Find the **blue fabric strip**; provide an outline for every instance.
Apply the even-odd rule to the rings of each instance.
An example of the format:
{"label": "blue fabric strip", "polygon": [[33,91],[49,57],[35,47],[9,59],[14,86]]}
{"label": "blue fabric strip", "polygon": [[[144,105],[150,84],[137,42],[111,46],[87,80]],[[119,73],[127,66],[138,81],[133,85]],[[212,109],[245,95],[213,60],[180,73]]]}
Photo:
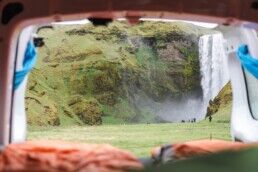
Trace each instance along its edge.
{"label": "blue fabric strip", "polygon": [[26,47],[25,55],[23,63],[23,69],[15,72],[14,85],[14,89],[16,90],[22,82],[26,76],[32,69],[36,62],[36,49],[34,45],[33,41],[29,41],[27,44],[27,49]]}
{"label": "blue fabric strip", "polygon": [[258,79],[258,59],[257,59],[253,57],[249,54],[248,46],[246,45],[241,45],[238,50],[237,53],[237,55],[240,60],[243,67],[248,71],[255,77]]}

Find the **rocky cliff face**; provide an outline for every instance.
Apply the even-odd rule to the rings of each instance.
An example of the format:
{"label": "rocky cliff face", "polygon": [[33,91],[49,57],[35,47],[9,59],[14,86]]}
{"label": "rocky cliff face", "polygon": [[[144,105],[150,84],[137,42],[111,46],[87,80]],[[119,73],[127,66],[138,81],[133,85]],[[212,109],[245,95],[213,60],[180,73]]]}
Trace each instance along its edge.
{"label": "rocky cliff face", "polygon": [[91,125],[98,125],[104,123],[160,122],[167,121],[156,113],[157,107],[153,108],[147,103],[160,105],[169,100],[179,100],[190,94],[199,97],[201,91],[198,52],[198,40],[200,35],[209,31],[190,24],[178,23],[148,22],[143,22],[135,26],[130,26],[122,22],[113,22],[107,27],[96,27],[90,24],[82,26],[54,26],[53,29],[47,28],[40,30],[38,34],[45,38],[45,46],[38,49],[38,62],[31,74],[29,78],[28,90],[26,96],[26,108],[28,116],[28,122],[32,125],[64,125],[68,124]]}

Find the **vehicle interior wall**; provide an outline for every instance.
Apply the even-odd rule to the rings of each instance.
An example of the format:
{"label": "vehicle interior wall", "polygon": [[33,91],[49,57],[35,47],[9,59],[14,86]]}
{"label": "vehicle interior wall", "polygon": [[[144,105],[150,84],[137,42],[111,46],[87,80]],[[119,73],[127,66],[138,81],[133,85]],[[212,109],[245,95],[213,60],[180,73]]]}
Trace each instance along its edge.
{"label": "vehicle interior wall", "polygon": [[[238,23],[239,19],[251,20],[256,21],[255,14],[256,11],[249,8],[255,6],[253,1],[243,1],[245,2],[234,1],[226,2],[222,1],[213,6],[209,3],[196,2],[194,8],[188,8],[188,1],[172,2],[165,1],[158,5],[151,1],[144,3],[136,8],[134,2],[127,3],[122,5],[121,3],[113,1],[108,1],[105,3],[97,3],[99,2],[90,3],[86,1],[75,1],[72,5],[67,1],[52,1],[46,2],[40,1],[36,3],[33,1],[22,1],[23,6],[25,7],[21,13],[16,16],[6,24],[1,23],[2,37],[1,46],[0,44],[2,54],[1,63],[2,67],[0,72],[4,74],[4,78],[0,81],[2,94],[1,103],[1,116],[3,125],[1,125],[2,129],[1,136],[1,142],[5,144],[9,142],[10,132],[10,124],[12,97],[12,78],[14,70],[15,53],[17,38],[21,28],[29,24],[41,22],[46,23],[50,21],[58,21],[76,18],[83,18],[91,16],[100,17],[108,16],[117,17],[123,17],[125,16],[132,19],[139,16],[157,16],[163,18],[168,18],[168,17],[200,20],[207,21],[216,21],[219,23]],[[1,8],[3,9],[11,1],[3,1],[1,4]],[[201,9],[196,7],[204,7],[210,10],[204,11],[197,11],[191,9]],[[246,8],[249,10],[241,10],[239,6]],[[117,12],[118,11],[122,11],[125,9],[129,12]],[[149,12],[150,11],[167,11],[165,12]],[[116,12],[111,12],[107,10],[112,10]],[[177,14],[180,10],[181,14]],[[7,49],[10,51],[3,51]],[[221,8],[222,5],[225,8]],[[174,9],[171,7],[177,7]],[[144,12],[146,9],[148,12]],[[104,13],[99,11],[105,11]]]}
{"label": "vehicle interior wall", "polygon": [[[257,84],[256,79],[246,73],[238,59],[237,60],[236,52],[240,44],[247,44],[250,50],[250,54],[254,57],[258,57],[257,40],[257,35],[256,31],[257,27],[256,22],[258,22],[257,13],[257,2],[254,0],[238,1],[234,0],[226,1],[222,0],[216,1],[206,1],[198,0],[193,3],[191,0],[173,1],[164,0],[158,1],[129,1],[121,3],[122,2],[114,0],[112,1],[88,1],[76,0],[72,1],[58,0],[49,1],[17,0],[16,1],[10,0],[4,0],[0,2],[0,7],[2,12],[1,17],[2,20],[0,24],[0,51],[1,55],[0,62],[0,74],[1,72],[0,84],[0,149],[2,149],[6,146],[10,151],[13,145],[9,143],[22,142],[27,139],[32,140],[36,140],[44,138],[49,139],[57,139],[52,135],[60,134],[62,129],[57,126],[51,126],[52,124],[57,125],[65,124],[69,116],[74,116],[75,113],[70,113],[70,110],[76,112],[78,109],[78,114],[82,114],[79,110],[83,103],[83,107],[86,103],[89,107],[94,107],[96,111],[101,112],[96,108],[99,104],[103,107],[101,103],[97,102],[91,98],[92,99],[86,99],[81,101],[81,97],[77,98],[78,92],[75,88],[80,87],[80,84],[76,77],[67,78],[65,71],[59,68],[60,66],[65,69],[68,62],[73,61],[70,69],[74,69],[78,70],[73,74],[78,76],[83,73],[87,73],[89,71],[81,70],[82,66],[77,62],[85,57],[75,56],[73,54],[69,54],[69,50],[75,50],[68,47],[72,45],[73,40],[59,39],[58,34],[62,33],[63,35],[76,36],[75,42],[79,40],[85,44],[89,44],[88,49],[85,49],[85,51],[92,53],[95,59],[99,59],[100,53],[104,56],[113,56],[109,59],[113,62],[108,64],[109,61],[104,65],[98,62],[102,60],[93,61],[97,67],[102,69],[111,64],[117,64],[116,60],[120,58],[121,54],[126,54],[126,58],[133,55],[137,57],[137,53],[132,47],[128,46],[130,44],[124,44],[120,49],[121,44],[117,44],[114,46],[109,42],[114,41],[118,38],[123,38],[124,35],[116,34],[122,27],[119,22],[114,24],[109,25],[107,30],[105,27],[94,28],[92,33],[87,32],[87,26],[84,26],[77,30],[78,26],[62,29],[58,26],[54,26],[56,30],[47,29],[39,31],[37,34],[41,36],[45,36],[47,38],[46,45],[54,50],[52,54],[61,54],[62,57],[68,57],[66,58],[61,58],[57,55],[53,59],[44,57],[48,53],[45,46],[36,49],[39,53],[40,64],[37,64],[30,77],[28,82],[27,77],[17,91],[13,89],[14,85],[15,72],[19,71],[22,67],[25,50],[25,44],[31,37],[30,33],[35,33],[35,31],[31,31],[30,26],[43,27],[50,24],[48,23],[86,19],[95,19],[105,21],[112,19],[116,20],[117,19],[126,18],[128,22],[128,28],[137,28],[133,31],[138,30],[137,25],[141,25],[142,29],[141,34],[143,34],[145,39],[150,39],[145,34],[153,29],[159,30],[161,28],[166,27],[165,24],[160,27],[160,25],[155,26],[155,24],[148,22],[139,22],[139,18],[145,18],[150,19],[150,18],[170,20],[178,19],[192,21],[218,23],[219,27],[217,28],[222,35],[216,34],[212,36],[203,34],[198,36],[198,42],[191,45],[186,44],[187,50],[183,49],[182,52],[187,51],[196,45],[199,45],[194,49],[198,49],[198,58],[202,58],[200,52],[206,48],[200,49],[200,45],[207,45],[204,43],[210,40],[214,41],[220,39],[219,46],[214,46],[213,49],[220,50],[225,47],[225,52],[228,54],[227,61],[230,65],[228,74],[230,75],[232,88],[231,89],[229,83],[221,90],[217,99],[216,98],[209,102],[209,107],[216,107],[216,101],[220,101],[219,97],[226,97],[223,101],[232,95],[228,94],[228,90],[232,89],[233,94],[232,106],[227,104],[226,110],[230,109],[232,112],[227,111],[228,115],[226,119],[227,120],[214,117],[210,122],[214,124],[220,126],[215,130],[219,129],[224,130],[225,128],[226,134],[222,133],[223,137],[222,139],[245,142],[257,142],[258,138],[258,123],[256,119],[256,114],[254,114],[256,110],[256,91],[249,91],[254,89]],[[117,141],[113,145],[118,146],[120,148],[129,150],[134,149],[133,144],[137,144],[142,140],[146,141],[141,146],[146,149],[144,151],[140,150],[142,148],[137,145],[137,149],[141,151],[132,152],[138,156],[147,156],[146,152],[150,152],[154,145],[150,144],[150,140],[156,138],[155,144],[159,146],[165,143],[169,143],[170,144],[163,147],[159,147],[153,150],[151,155],[155,160],[155,155],[161,157],[165,154],[169,156],[165,157],[165,162],[167,157],[171,158],[171,150],[178,150],[176,149],[171,149],[171,143],[173,148],[182,146],[182,147],[190,149],[183,155],[178,152],[180,154],[174,154],[173,157],[182,155],[182,158],[189,156],[192,152],[190,151],[196,151],[196,145],[200,146],[199,152],[210,150],[215,152],[220,145],[234,149],[239,150],[239,147],[252,147],[256,145],[252,144],[247,144],[236,142],[222,142],[215,140],[216,138],[221,139],[215,134],[206,134],[209,133],[213,133],[213,131],[209,131],[208,124],[210,124],[208,117],[205,122],[200,122],[201,126],[198,131],[200,134],[204,133],[205,137],[204,138],[212,140],[211,142],[207,141],[196,143],[197,142],[192,142],[184,144],[178,143],[178,145],[174,143],[170,136],[176,134],[178,130],[177,129],[183,126],[188,126],[183,128],[186,132],[180,135],[193,139],[195,133],[191,133],[191,127],[195,125],[197,117],[192,124],[187,122],[183,119],[177,120],[182,124],[175,124],[167,123],[162,126],[158,123],[152,124],[154,121],[144,121],[142,127],[138,128],[133,124],[128,127],[127,126],[124,121],[120,123],[121,127],[116,130],[121,132],[121,135],[112,134],[114,130],[111,125],[109,126],[105,126],[100,130],[95,130],[99,127],[90,127],[85,130],[81,130],[81,126],[72,128],[75,130],[70,130],[64,127],[62,138],[68,138],[62,140],[70,141],[74,141],[76,137],[78,142],[97,143],[108,143],[113,138]],[[220,154],[210,157],[202,157],[193,160],[204,168],[210,165],[209,167],[214,167],[210,170],[216,169],[214,165],[216,164],[218,159],[223,160],[223,158],[229,156],[228,160],[234,160],[229,162],[226,160],[224,164],[228,164],[229,169],[240,154],[230,153]],[[39,100],[42,105],[38,110],[52,115],[51,120],[47,120],[41,123],[41,118],[37,116],[29,115],[25,118],[26,113],[35,114],[30,107],[38,107],[37,100]],[[133,57],[129,60],[124,60],[122,64],[128,67],[128,64],[132,62],[132,68],[145,72],[147,76],[149,70],[147,71],[141,70],[153,66],[149,63],[144,65],[149,59],[141,61],[144,64],[140,67],[134,64]],[[235,167],[239,167],[240,170],[244,168],[248,163],[252,164],[250,166],[255,168],[249,169],[256,171],[255,166],[252,160],[247,162],[240,159],[237,164],[241,165],[244,164],[243,166],[232,165]],[[139,47],[143,51],[139,54],[142,56],[153,56],[151,45],[150,47]],[[111,38],[104,34],[99,37],[97,36],[96,32],[112,31],[114,27],[116,36]],[[62,119],[56,120],[55,115],[56,109],[62,109],[62,113],[67,112],[66,116]],[[44,99],[49,93],[54,95],[59,91],[59,97],[61,94],[61,99],[59,100]],[[86,41],[81,39],[82,34],[84,36],[88,34],[93,43],[98,42],[98,46],[95,46]],[[161,168],[164,170],[169,170],[173,169],[178,170],[183,169],[187,166],[183,163],[177,165],[179,166],[170,167],[169,165],[168,169]],[[158,75],[156,83],[152,85],[163,83],[170,88],[171,85],[164,83],[164,79]],[[88,122],[88,120],[79,120],[75,117],[73,122],[83,126],[85,121]],[[68,110],[61,106],[57,108],[56,104],[61,105],[67,102],[72,109]],[[194,171],[198,168],[202,170],[195,164],[193,168],[190,161],[185,161],[189,163],[186,170],[189,171],[189,166]],[[59,84],[57,87],[52,83],[57,82],[63,77],[67,84]],[[128,145],[124,142],[118,141],[123,139],[129,139],[133,138],[132,145]],[[110,155],[115,152],[120,152],[120,150],[107,147],[103,147],[109,150]],[[65,95],[64,90],[65,87],[70,88],[69,92],[76,92],[73,94]],[[140,135],[135,134],[135,139],[130,135],[123,134],[125,133],[129,133],[133,130]],[[42,128],[33,126],[30,124],[38,120]],[[113,77],[116,78],[113,74],[117,71],[110,71],[105,78]],[[105,80],[107,84],[102,88],[105,89],[113,83],[108,80]],[[154,89],[146,89],[148,93],[154,95],[156,90]],[[102,123],[113,121],[106,117],[101,119]],[[82,133],[89,138],[93,138],[92,140],[83,138],[79,135]],[[44,81],[54,87],[44,87],[48,84],[44,84],[39,82]],[[246,153],[250,153],[253,158],[256,152],[251,150]],[[135,104],[141,106],[143,101],[145,103],[149,101],[143,100]],[[160,47],[164,47],[164,42],[160,41],[158,45]],[[67,51],[57,46],[59,45],[66,46]],[[130,154],[131,160],[136,161],[137,159]],[[128,85],[135,81],[130,80],[124,85]],[[65,147],[56,146],[56,151]],[[100,99],[96,96],[94,99],[105,101],[107,99]],[[191,32],[194,30],[192,25],[188,31]],[[209,113],[213,113],[213,108],[208,109]],[[55,144],[51,145],[51,142],[48,142],[47,146],[55,146]],[[29,137],[26,138],[26,131],[29,131]],[[100,45],[106,49],[97,49]],[[94,95],[85,93],[85,97]],[[178,141],[187,141],[179,137]],[[99,76],[101,81],[98,83],[103,83],[101,79],[100,69]],[[73,98],[73,100],[66,100],[66,97]],[[245,157],[246,152],[239,152]],[[160,66],[154,66],[155,69],[160,69]],[[20,145],[19,150],[22,150],[24,146]],[[60,44],[53,44],[53,40],[54,40]],[[155,126],[154,130],[150,130],[151,126]],[[40,69],[43,74],[37,74]],[[121,101],[124,108],[125,102],[126,101]],[[91,136],[86,134],[88,133],[95,133]],[[130,41],[130,34],[126,36]],[[33,141],[29,148],[33,148]],[[192,53],[186,53],[191,57]],[[47,89],[39,89],[41,86]],[[151,86],[147,85],[146,88],[151,88]],[[138,167],[139,167],[139,164],[133,164]],[[202,54],[207,54],[204,50]],[[164,154],[159,154],[162,150]],[[185,70],[186,75],[189,71]],[[182,110],[186,111],[185,106]],[[98,135],[101,139],[97,140]],[[160,135],[158,131],[163,132]],[[101,160],[99,164],[104,163]],[[203,162],[208,162],[207,164],[203,164]],[[152,168],[147,170],[156,170]],[[86,64],[84,67],[89,68]],[[50,77],[46,75],[50,73]],[[123,78],[131,78],[126,76]],[[194,79],[191,75],[190,79]],[[127,92],[123,90],[119,92]],[[77,102],[79,106],[75,106]],[[174,125],[176,127],[169,128]],[[231,131],[229,131],[229,127],[231,127]],[[167,130],[171,128],[171,132]],[[196,139],[200,139],[199,135]],[[153,159],[151,159],[151,163],[153,163]],[[212,166],[213,161],[216,161]],[[50,36],[57,36],[54,38]],[[26,129],[28,125],[29,130]],[[165,133],[164,137],[161,135]],[[199,145],[206,145],[203,147]],[[0,162],[0,169],[2,167]],[[141,79],[144,80],[148,77]],[[223,40],[226,40],[223,44]],[[219,53],[222,51],[216,51]],[[88,53],[87,56],[91,56]],[[117,54],[120,56],[117,58]],[[90,69],[96,69],[94,67]],[[73,80],[75,82],[69,82]],[[12,149],[18,149],[14,147]],[[95,147],[93,150],[97,150]],[[128,155],[126,152],[124,155]],[[118,29],[116,28],[118,24]],[[104,41],[106,41],[104,46]],[[66,60],[65,62],[61,60]],[[223,110],[224,113],[225,108]]]}

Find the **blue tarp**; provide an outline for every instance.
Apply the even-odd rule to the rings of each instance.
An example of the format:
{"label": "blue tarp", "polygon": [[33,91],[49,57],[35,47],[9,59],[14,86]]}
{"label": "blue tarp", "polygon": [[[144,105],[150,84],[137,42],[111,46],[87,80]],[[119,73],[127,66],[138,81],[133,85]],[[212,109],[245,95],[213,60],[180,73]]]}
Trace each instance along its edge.
{"label": "blue tarp", "polygon": [[258,79],[258,59],[253,57],[249,54],[248,46],[246,45],[241,45],[238,50],[237,53],[237,55],[240,60],[243,67],[255,77]]}
{"label": "blue tarp", "polygon": [[33,41],[29,41],[27,44],[27,49],[26,47],[25,55],[23,63],[23,69],[15,72],[14,85],[14,89],[17,89],[22,82],[25,78],[27,74],[31,71],[36,62],[36,55],[37,57],[36,49],[34,45]]}

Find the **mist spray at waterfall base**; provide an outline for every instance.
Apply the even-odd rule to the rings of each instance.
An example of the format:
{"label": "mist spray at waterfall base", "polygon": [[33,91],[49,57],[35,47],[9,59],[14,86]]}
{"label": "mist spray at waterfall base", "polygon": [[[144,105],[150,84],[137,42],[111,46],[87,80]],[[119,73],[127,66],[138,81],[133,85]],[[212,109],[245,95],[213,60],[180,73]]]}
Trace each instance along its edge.
{"label": "mist spray at waterfall base", "polygon": [[193,121],[199,121],[205,118],[209,101],[214,99],[229,80],[229,75],[227,71],[227,60],[225,51],[223,45],[224,42],[223,35],[219,33],[215,34],[201,36],[199,40],[199,59],[201,83],[200,84],[201,88],[201,92],[192,92],[184,94],[181,98],[171,98],[166,100],[162,102],[156,102],[152,99],[143,94],[135,96],[135,104],[138,109],[144,109],[144,111],[148,111],[149,113],[154,114],[161,119],[166,122],[179,122],[186,121],[184,122]]}
{"label": "mist spray at waterfall base", "polygon": [[180,122],[184,121],[187,122],[192,121],[196,121],[201,120],[203,116],[199,115],[204,113],[203,109],[199,107],[203,106],[202,97],[197,95],[196,93],[189,93],[177,99],[168,99],[163,102],[156,102],[152,99],[142,95],[140,96],[138,95],[136,99],[136,103],[139,108],[149,112],[149,113],[154,114],[160,119],[164,122]]}

